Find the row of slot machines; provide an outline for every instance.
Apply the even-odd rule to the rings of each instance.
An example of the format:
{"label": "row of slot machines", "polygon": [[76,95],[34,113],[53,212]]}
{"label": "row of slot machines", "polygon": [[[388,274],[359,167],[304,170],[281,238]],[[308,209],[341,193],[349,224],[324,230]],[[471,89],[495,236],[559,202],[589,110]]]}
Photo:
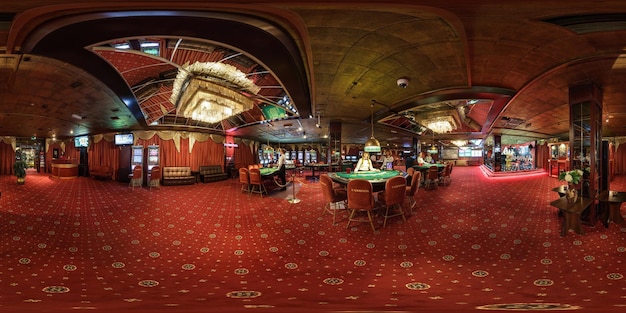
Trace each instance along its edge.
{"label": "row of slot machines", "polygon": [[[285,156],[287,160],[293,162],[296,160],[303,164],[313,163],[317,163],[318,161],[317,151],[313,150],[304,150],[300,151],[286,151]],[[275,151],[267,151],[259,150],[259,163],[265,166],[278,162],[279,153]]]}
{"label": "row of slot machines", "polygon": [[135,166],[140,165],[149,172],[155,166],[159,166],[160,162],[160,151],[158,145],[151,145],[145,148],[142,146],[132,146],[131,157],[131,171],[134,170]]}

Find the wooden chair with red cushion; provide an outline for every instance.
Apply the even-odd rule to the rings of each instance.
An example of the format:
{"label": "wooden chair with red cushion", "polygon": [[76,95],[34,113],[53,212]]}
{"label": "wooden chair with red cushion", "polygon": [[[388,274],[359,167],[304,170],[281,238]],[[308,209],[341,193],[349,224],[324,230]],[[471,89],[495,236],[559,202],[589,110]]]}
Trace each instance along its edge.
{"label": "wooden chair with red cushion", "polygon": [[151,168],[148,184],[150,190],[153,187],[157,187],[157,189],[160,185],[161,175],[161,171],[159,166],[155,166]]}
{"label": "wooden chair with red cushion", "polygon": [[425,184],[426,189],[430,189],[437,188],[438,183],[439,179],[439,174],[438,167],[436,166],[431,166],[428,170],[426,175]]}
{"label": "wooden chair with red cushion", "polygon": [[241,188],[242,193],[244,190],[245,192],[249,193],[251,188],[250,189],[249,171],[246,167],[242,167],[240,168],[239,169],[239,181],[242,185]]}
{"label": "wooden chair with red cushion", "polygon": [[388,219],[397,216],[401,216],[406,221],[405,215],[402,209],[402,204],[404,203],[406,194],[406,179],[402,176],[396,176],[387,180],[385,184],[385,190],[381,198],[380,194],[378,199],[380,199],[385,208],[383,227],[385,227]]}
{"label": "wooden chair with red cushion", "polygon": [[[408,175],[409,178],[413,177],[413,175],[415,171],[416,170],[412,167],[409,167],[406,171]],[[408,181],[407,184],[409,183]]]}
{"label": "wooden chair with red cushion", "polygon": [[[369,222],[374,232],[376,231],[373,221],[373,216],[372,212],[375,208],[372,184],[368,180],[360,179],[353,179],[348,182],[347,187],[347,192],[348,208],[350,212],[347,225],[349,229],[351,222]],[[360,218],[356,218],[355,214],[365,212],[367,216],[367,220]]]}
{"label": "wooden chair with red cushion", "polygon": [[259,168],[253,168],[249,170],[249,177],[251,189],[250,188],[250,193],[257,193],[261,195],[261,197],[263,197],[263,193],[268,194],[263,181]]}
{"label": "wooden chair with red cushion", "polygon": [[410,186],[406,186],[405,190],[406,198],[408,201],[409,205],[409,209],[411,213],[416,204],[415,196],[418,192],[421,181],[421,172],[419,171],[415,171],[412,178]]}
{"label": "wooden chair with red cushion", "polygon": [[133,170],[132,174],[130,176],[130,184],[129,184],[132,189],[137,186],[141,187],[143,183],[143,173],[142,166],[140,165],[136,165]]}
{"label": "wooden chair with red cushion", "polygon": [[333,225],[336,225],[336,217],[337,211],[345,209],[345,206],[341,208],[340,203],[344,203],[344,206],[347,199],[347,193],[345,189],[335,188],[333,182],[330,177],[326,174],[320,174],[320,184],[322,191],[325,203],[322,213],[328,212],[333,215]]}
{"label": "wooden chair with red cushion", "polygon": [[444,168],[444,169],[439,176],[439,183],[445,186],[448,186],[450,183],[451,163],[447,163]]}

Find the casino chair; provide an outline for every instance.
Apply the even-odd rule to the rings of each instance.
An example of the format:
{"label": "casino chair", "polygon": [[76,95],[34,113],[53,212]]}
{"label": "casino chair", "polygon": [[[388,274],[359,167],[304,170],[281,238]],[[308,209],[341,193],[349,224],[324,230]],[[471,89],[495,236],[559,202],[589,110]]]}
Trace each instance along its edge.
{"label": "casino chair", "polygon": [[241,187],[241,191],[244,192],[249,193],[251,188],[250,187],[249,170],[244,167],[240,167],[238,173],[239,171],[239,181],[242,185]]}
{"label": "casino chair", "polygon": [[388,219],[397,216],[402,216],[403,220],[406,221],[406,218],[403,210],[402,209],[402,205],[405,199],[407,186],[406,179],[402,176],[396,176],[387,180],[385,184],[385,189],[381,196],[379,193],[379,198],[381,202],[385,208],[383,227],[385,227]]}
{"label": "casino chair", "polygon": [[406,172],[409,178],[408,180],[407,178],[407,185],[410,185],[411,181],[410,182],[410,178],[411,180],[415,172],[415,169],[412,167],[411,167],[407,169]]}
{"label": "casino chair", "polygon": [[409,167],[406,171],[409,176],[412,176],[415,171],[416,170],[412,167]]}
{"label": "casino chair", "polygon": [[143,181],[143,175],[142,166],[140,165],[136,165],[133,170],[132,174],[130,176],[130,181],[129,185],[133,190],[135,186],[142,187]]}
{"label": "casino chair", "polygon": [[426,189],[430,189],[437,188],[439,179],[439,172],[437,166],[431,166],[428,170],[425,178],[425,187]]}
{"label": "casino chair", "polygon": [[[319,180],[322,191],[323,196],[325,203],[322,213],[328,212],[333,215],[333,225],[336,225],[336,217],[337,211],[345,209],[345,204],[347,200],[347,192],[345,189],[335,188],[333,182],[330,177],[326,174],[321,174]],[[339,204],[344,203],[344,208]]]}
{"label": "casino chair", "polygon": [[411,180],[411,184],[410,186],[406,186],[405,191],[406,199],[408,200],[409,206],[410,204],[409,209],[411,213],[416,204],[415,196],[418,192],[421,181],[421,172],[419,171],[415,171]]}
{"label": "casino chair", "polygon": [[260,171],[261,170],[257,168],[253,168],[249,170],[249,178],[251,189],[250,188],[250,193],[257,193],[261,195],[262,198],[264,193],[267,195],[268,194],[267,189],[266,190]]}
{"label": "casino chair", "polygon": [[444,168],[444,169],[439,176],[439,183],[445,186],[448,186],[450,183],[451,163],[447,163]]}
{"label": "casino chair", "polygon": [[155,166],[151,168],[148,184],[150,190],[153,186],[154,187],[158,188],[160,185],[161,175],[161,171],[159,166]]}
{"label": "casino chair", "polygon": [[[362,179],[351,179],[347,185],[347,194],[348,208],[350,212],[346,229],[350,227],[351,222],[369,222],[373,231],[377,231],[374,226],[372,212],[375,208],[372,184],[368,180]],[[355,216],[359,212],[363,212],[367,214],[367,221],[363,218],[358,218]]]}

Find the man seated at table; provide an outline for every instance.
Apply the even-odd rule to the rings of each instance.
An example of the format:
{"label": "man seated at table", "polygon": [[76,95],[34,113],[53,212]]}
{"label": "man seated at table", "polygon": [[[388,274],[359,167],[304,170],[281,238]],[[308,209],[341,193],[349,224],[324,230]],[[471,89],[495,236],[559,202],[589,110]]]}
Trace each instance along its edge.
{"label": "man seated at table", "polygon": [[354,170],[355,173],[361,171],[374,171],[375,169],[372,162],[370,158],[369,152],[364,152],[362,157],[358,162]]}
{"label": "man seated at table", "polygon": [[386,150],[382,160],[381,170],[388,169],[393,169],[393,164],[395,160],[390,150]]}

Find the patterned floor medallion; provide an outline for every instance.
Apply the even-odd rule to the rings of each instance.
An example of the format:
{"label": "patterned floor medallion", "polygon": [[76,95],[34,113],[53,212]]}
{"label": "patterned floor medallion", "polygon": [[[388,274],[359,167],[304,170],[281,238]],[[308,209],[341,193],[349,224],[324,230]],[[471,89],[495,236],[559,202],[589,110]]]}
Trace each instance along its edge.
{"label": "patterned floor medallion", "polygon": [[158,283],[160,282],[153,280],[143,280],[138,283],[140,286],[147,287],[154,287],[160,284]]}
{"label": "patterned floor medallion", "polygon": [[414,283],[410,283],[406,284],[406,287],[411,290],[425,290],[430,289],[431,286],[427,284],[418,282],[412,282]]}
{"label": "patterned floor medallion", "polygon": [[549,311],[572,310],[577,310],[582,308],[576,306],[572,306],[567,304],[551,303],[511,303],[509,304],[495,304],[487,305],[476,307],[476,309],[485,310],[496,310],[500,311],[504,310],[515,311],[531,311],[535,310],[540,311]]}
{"label": "patterned floor medallion", "polygon": [[70,291],[71,290],[67,287],[63,286],[49,286],[44,288],[41,290],[47,293],[66,293]]}
{"label": "patterned floor medallion", "polygon": [[261,292],[257,291],[232,291],[228,293],[227,292],[227,297],[237,299],[244,299],[255,298],[261,296]]}

